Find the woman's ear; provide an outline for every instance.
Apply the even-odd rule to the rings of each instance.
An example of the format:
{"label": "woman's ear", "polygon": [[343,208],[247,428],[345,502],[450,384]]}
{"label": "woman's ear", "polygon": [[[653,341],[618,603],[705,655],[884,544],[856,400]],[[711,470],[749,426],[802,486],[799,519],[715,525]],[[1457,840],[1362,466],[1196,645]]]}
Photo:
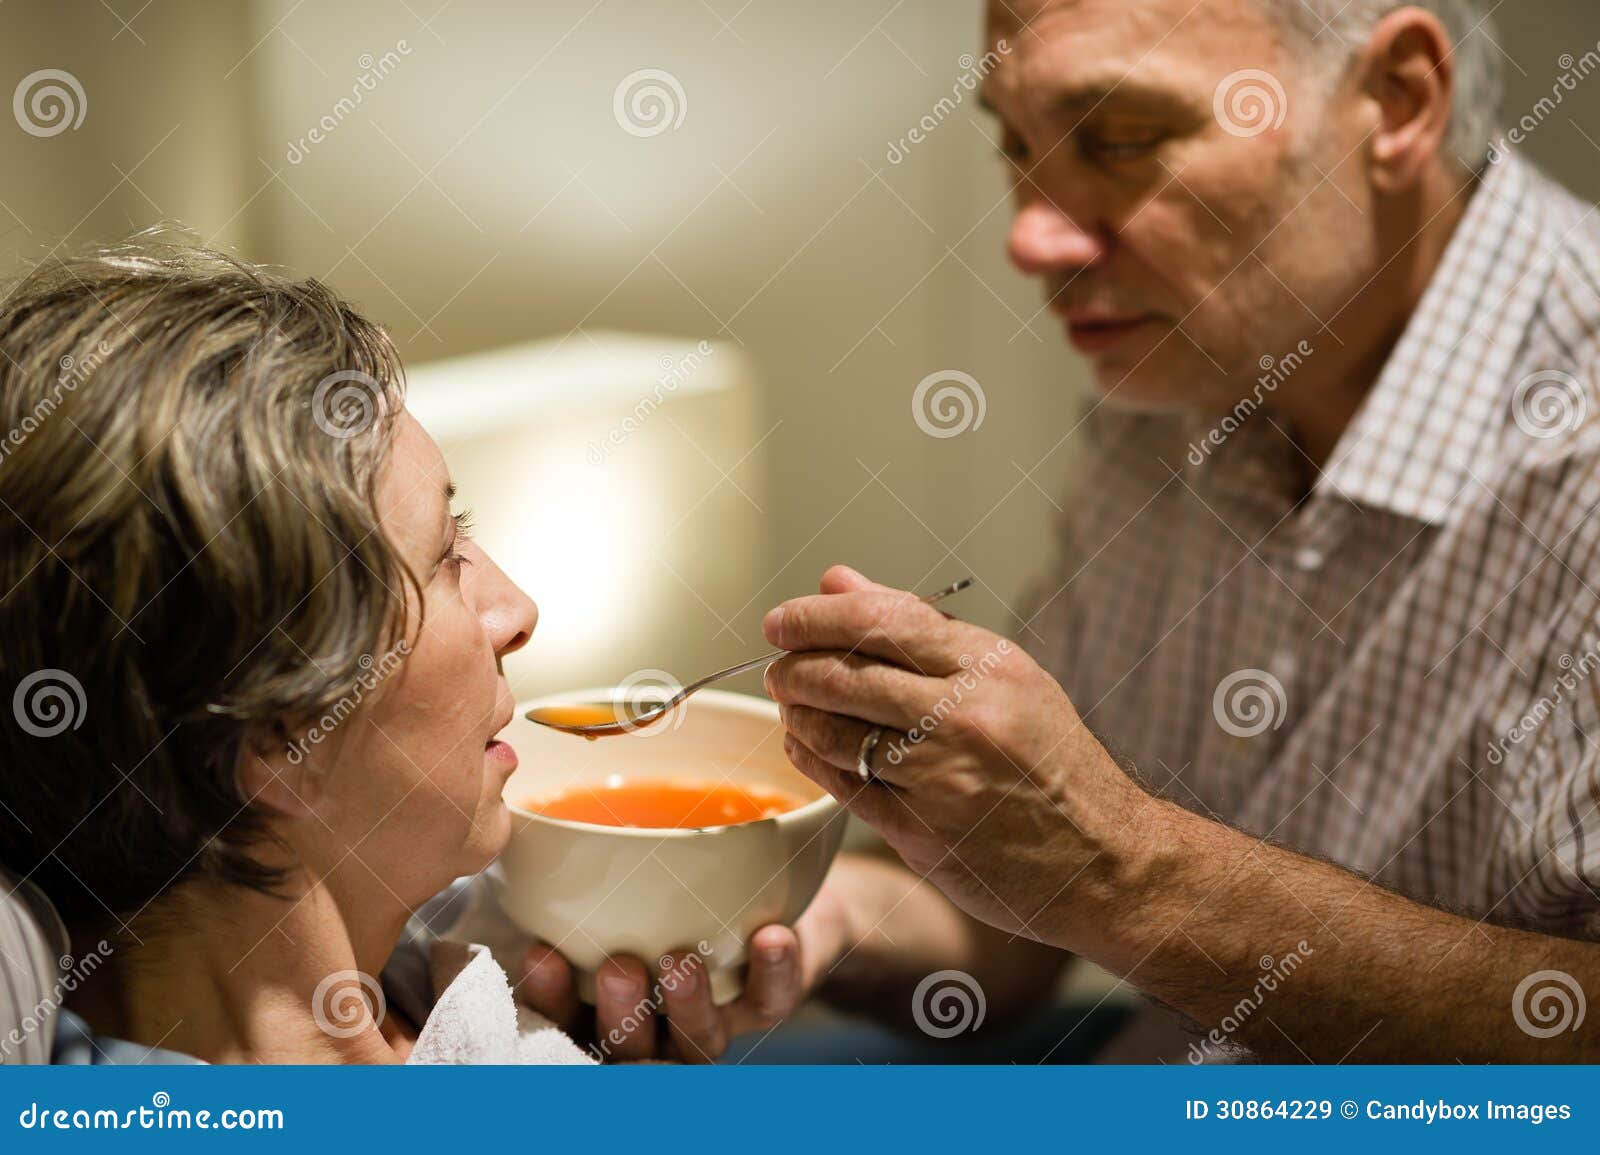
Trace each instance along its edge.
{"label": "woman's ear", "polygon": [[316,747],[304,740],[296,742],[282,722],[252,728],[240,746],[236,774],[243,795],[257,808],[291,820],[316,817],[316,806],[322,794],[322,778],[313,756]]}
{"label": "woman's ear", "polygon": [[1455,91],[1455,63],[1450,35],[1435,15],[1417,6],[1394,11],[1379,23],[1357,63],[1360,90],[1376,105],[1378,117],[1371,139],[1370,154],[1374,185],[1381,194],[1395,194],[1413,187],[1443,152],[1451,120]]}

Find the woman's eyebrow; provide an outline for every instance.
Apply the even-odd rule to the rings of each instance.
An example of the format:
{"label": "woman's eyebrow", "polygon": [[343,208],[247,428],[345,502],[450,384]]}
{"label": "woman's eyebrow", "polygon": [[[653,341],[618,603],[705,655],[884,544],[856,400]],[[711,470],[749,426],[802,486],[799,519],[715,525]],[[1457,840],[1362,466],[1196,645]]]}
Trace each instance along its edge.
{"label": "woman's eyebrow", "polygon": [[453,540],[452,528],[454,524],[454,519],[451,508],[457,493],[457,488],[453,480],[446,479],[442,490],[444,498],[443,509],[443,515],[447,544]]}

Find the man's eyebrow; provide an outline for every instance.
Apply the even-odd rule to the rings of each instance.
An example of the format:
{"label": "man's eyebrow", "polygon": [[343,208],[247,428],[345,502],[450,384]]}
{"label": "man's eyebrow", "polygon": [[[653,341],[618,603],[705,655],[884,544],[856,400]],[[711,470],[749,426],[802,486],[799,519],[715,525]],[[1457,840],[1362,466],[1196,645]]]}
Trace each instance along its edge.
{"label": "man's eyebrow", "polygon": [[1084,110],[1099,105],[1116,93],[1128,91],[1115,84],[1108,85],[1088,85],[1062,90],[1054,94],[1050,102],[1050,107],[1055,110],[1065,112]]}
{"label": "man's eyebrow", "polygon": [[[1113,99],[1121,106],[1141,107],[1154,111],[1174,109],[1185,105],[1183,99],[1171,90],[1124,76],[1116,79],[1085,83],[1063,88],[1049,96],[1048,106],[1052,114],[1062,117],[1084,117]],[[980,87],[976,102],[983,110],[1004,120],[1004,115],[986,91]]]}
{"label": "man's eyebrow", "polygon": [[1120,107],[1157,111],[1166,111],[1187,107],[1189,101],[1171,88],[1124,76],[1111,83],[1091,83],[1062,90],[1051,97],[1050,106],[1056,114],[1084,116],[1113,101]]}

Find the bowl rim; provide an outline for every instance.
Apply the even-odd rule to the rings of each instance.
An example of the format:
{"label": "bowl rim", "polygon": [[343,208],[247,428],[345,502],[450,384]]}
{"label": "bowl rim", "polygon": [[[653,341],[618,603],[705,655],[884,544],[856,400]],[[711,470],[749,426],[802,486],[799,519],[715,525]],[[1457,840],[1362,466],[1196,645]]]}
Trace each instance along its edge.
{"label": "bowl rim", "polygon": [[[841,803],[824,789],[819,797],[803,805],[776,815],[746,822],[714,826],[681,828],[621,827],[554,818],[524,808],[501,795],[512,814],[527,821],[572,830],[622,836],[660,839],[705,837],[727,831],[773,823],[780,825],[794,824],[829,811],[843,810]],[[733,711],[777,722],[779,718],[777,703],[762,697],[709,687],[696,692],[695,698]],[[604,700],[622,687],[602,686],[563,691],[518,701],[514,715],[521,720],[528,710],[545,705],[582,700]]]}

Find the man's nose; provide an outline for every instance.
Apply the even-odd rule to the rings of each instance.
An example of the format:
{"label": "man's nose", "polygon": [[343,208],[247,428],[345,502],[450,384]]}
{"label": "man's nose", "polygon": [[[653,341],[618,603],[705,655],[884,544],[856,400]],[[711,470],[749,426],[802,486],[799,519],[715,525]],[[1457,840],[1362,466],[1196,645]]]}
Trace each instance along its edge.
{"label": "man's nose", "polygon": [[1096,264],[1105,254],[1105,242],[1093,232],[1083,228],[1066,213],[1049,201],[1039,197],[1019,207],[1009,232],[1008,249],[1010,259],[1024,274],[1037,275],[1063,271],[1074,271]]}

